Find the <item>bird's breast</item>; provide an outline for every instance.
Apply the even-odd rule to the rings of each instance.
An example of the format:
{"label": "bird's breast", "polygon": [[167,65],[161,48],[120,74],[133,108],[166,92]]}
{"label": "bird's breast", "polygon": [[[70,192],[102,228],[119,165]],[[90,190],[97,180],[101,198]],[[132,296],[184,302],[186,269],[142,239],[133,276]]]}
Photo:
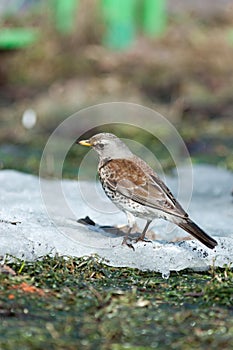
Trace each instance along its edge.
{"label": "bird's breast", "polygon": [[100,179],[107,180],[109,180],[116,183],[116,184],[124,180],[126,180],[131,183],[137,186],[141,186],[145,184],[146,182],[146,178],[144,172],[133,162],[129,160],[125,159],[113,159],[108,161],[99,168],[99,173]]}

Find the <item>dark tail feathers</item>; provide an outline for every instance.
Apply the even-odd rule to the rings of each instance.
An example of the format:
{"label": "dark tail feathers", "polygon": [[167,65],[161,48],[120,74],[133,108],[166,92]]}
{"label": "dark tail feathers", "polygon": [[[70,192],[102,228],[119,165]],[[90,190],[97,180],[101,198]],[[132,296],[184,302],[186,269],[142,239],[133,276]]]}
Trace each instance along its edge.
{"label": "dark tail feathers", "polygon": [[187,221],[182,222],[177,225],[192,235],[209,248],[212,249],[217,245],[217,243],[213,238],[208,235],[190,219],[187,219]]}

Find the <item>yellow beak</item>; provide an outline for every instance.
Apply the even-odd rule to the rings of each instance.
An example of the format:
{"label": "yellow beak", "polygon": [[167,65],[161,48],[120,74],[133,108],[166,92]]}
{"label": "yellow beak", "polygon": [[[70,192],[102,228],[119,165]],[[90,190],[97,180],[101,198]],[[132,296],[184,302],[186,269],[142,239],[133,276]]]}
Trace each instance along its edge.
{"label": "yellow beak", "polygon": [[80,145],[91,147],[93,145],[88,141],[90,140],[82,140],[78,142]]}

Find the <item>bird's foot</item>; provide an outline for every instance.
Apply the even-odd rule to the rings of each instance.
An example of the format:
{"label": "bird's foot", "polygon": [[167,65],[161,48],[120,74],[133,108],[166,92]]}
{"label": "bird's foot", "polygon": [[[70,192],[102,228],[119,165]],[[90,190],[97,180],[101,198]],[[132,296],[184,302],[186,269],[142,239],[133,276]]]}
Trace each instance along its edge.
{"label": "bird's foot", "polygon": [[122,242],[122,245],[126,245],[134,250],[135,250],[134,245],[133,247],[133,243],[138,243],[139,241],[148,243],[152,243],[152,241],[144,237],[141,237],[141,236],[135,239],[136,238],[130,238],[127,236],[125,236]]}
{"label": "bird's foot", "polygon": [[140,237],[142,236],[139,237],[135,239],[135,243],[137,243],[141,241],[142,242],[152,243],[153,242],[145,237]]}
{"label": "bird's foot", "polygon": [[127,236],[125,236],[122,242],[122,245],[127,245],[128,247],[133,249],[134,250],[136,249],[134,248],[132,243],[130,242],[133,242],[133,239],[132,239]]}

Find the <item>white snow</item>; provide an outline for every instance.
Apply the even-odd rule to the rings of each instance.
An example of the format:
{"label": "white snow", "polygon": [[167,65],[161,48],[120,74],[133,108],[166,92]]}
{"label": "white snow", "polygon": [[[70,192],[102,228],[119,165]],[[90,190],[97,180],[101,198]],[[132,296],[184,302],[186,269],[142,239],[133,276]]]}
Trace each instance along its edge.
{"label": "white snow", "polygon": [[[168,277],[171,270],[178,271],[187,268],[195,270],[204,270],[213,264],[220,267],[233,263],[233,198],[231,194],[233,187],[233,174],[224,169],[206,165],[194,166],[194,186],[192,199],[188,211],[192,219],[218,241],[218,246],[213,250],[208,249],[196,240],[182,240],[189,235],[162,220],[154,223],[152,228],[156,233],[156,241],[150,242],[139,242],[134,245],[134,250],[122,244],[122,237],[107,233],[97,227],[88,227],[77,223],[78,219],[88,215],[91,219],[102,225],[118,225],[126,223],[126,217],[107,199],[99,185],[94,182],[81,182],[70,180],[41,180],[37,177],[10,170],[0,170],[0,255],[10,254],[20,258],[32,260],[47,254],[53,254],[58,253],[62,255],[83,256],[98,254],[108,265],[136,267],[143,270],[147,269],[161,272],[164,277]],[[166,178],[166,182],[174,193],[177,181],[175,176]],[[182,202],[182,197],[178,198],[187,210],[186,203]],[[140,228],[144,223],[142,220],[138,220]],[[170,242],[178,237],[180,241]],[[185,167],[179,171],[186,172]],[[10,222],[21,222],[14,224]]]}

